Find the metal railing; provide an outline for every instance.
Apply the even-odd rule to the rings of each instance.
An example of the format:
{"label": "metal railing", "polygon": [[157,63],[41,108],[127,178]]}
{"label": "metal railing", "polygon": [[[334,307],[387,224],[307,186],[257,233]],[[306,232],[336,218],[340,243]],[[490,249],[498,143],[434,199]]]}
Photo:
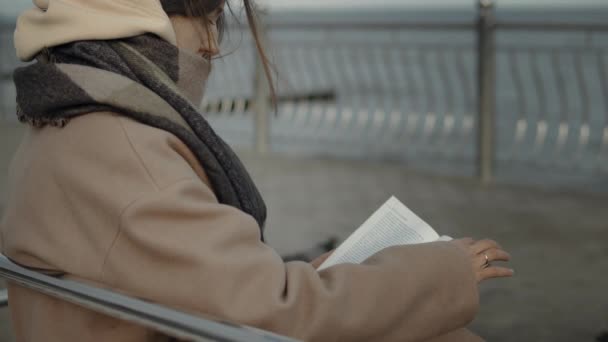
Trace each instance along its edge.
{"label": "metal railing", "polygon": [[[421,24],[403,23],[376,24],[372,23],[312,23],[306,24],[273,22],[267,25],[275,64],[279,72],[278,88],[280,101],[277,115],[272,117],[270,146],[264,149],[281,149],[294,142],[305,149],[316,143],[342,148],[342,152],[370,154],[369,148],[375,149],[372,153],[386,156],[399,155],[419,159],[433,152],[450,159],[466,159],[474,154],[474,142],[470,138],[475,120],[474,41],[472,23]],[[226,91],[247,98],[252,93],[251,82],[244,82],[242,75],[253,71],[256,62],[246,40],[237,52],[218,60],[208,91],[204,106],[221,100]],[[249,117],[240,111],[206,112],[221,130],[225,128],[229,138],[231,129],[237,132],[238,143],[247,144],[257,138],[247,134]],[[465,44],[447,44],[432,42],[395,43],[402,33],[411,30],[418,32],[456,30]],[[378,41],[360,41],[348,33],[369,31],[389,37]],[[329,96],[305,100],[306,96],[299,96],[302,100],[291,100],[283,94],[308,94],[323,93]],[[456,80],[462,84],[456,89],[447,83]],[[437,128],[445,117],[448,121],[439,132]],[[240,106],[224,105],[225,109],[244,108]],[[302,34],[310,34],[312,38],[297,39]],[[235,67],[242,71],[235,74]]]}
{"label": "metal railing", "polygon": [[48,276],[24,268],[12,262],[0,253],[0,278],[4,278],[23,287],[57,298],[91,310],[97,312],[147,327],[180,339],[203,342],[212,341],[237,342],[296,342],[296,340],[251,327],[237,325],[229,322],[222,322],[191,315],[156,304],[147,302],[104,289],[91,286],[78,282]]}
{"label": "metal railing", "polygon": [[[414,167],[446,173],[479,177],[483,182],[536,175],[543,179],[548,170],[553,174],[574,175],[587,185],[608,176],[608,89],[606,67],[608,60],[608,24],[544,22],[521,22],[496,20],[491,1],[481,0],[477,22],[440,22],[268,21],[266,31],[273,61],[278,71],[279,105],[275,116],[268,104],[269,98],[250,38],[244,29],[230,29],[226,56],[216,60],[202,108],[221,135],[234,144],[254,147],[260,151],[279,151],[361,158],[398,160]],[[561,183],[570,184],[570,178],[564,178]]]}
{"label": "metal railing", "polygon": [[7,290],[0,290],[0,308],[4,307],[8,305],[8,294]]}
{"label": "metal railing", "polygon": [[478,96],[477,101],[478,105],[477,109],[478,117],[477,144],[477,150],[478,162],[477,173],[482,183],[488,183],[493,179],[494,169],[495,134],[494,130],[495,122],[496,74],[495,43],[495,22],[492,7],[492,2],[488,0],[479,0],[479,12],[477,28],[477,92]]}
{"label": "metal railing", "polygon": [[[543,182],[547,171],[565,175],[561,183],[568,183],[574,178],[590,187],[608,177],[608,94],[606,67],[608,51],[608,24],[496,21],[492,1],[479,1],[479,15],[476,23],[376,22],[293,22],[270,21],[267,26],[270,43],[280,76],[277,88],[287,93],[306,94],[317,90],[334,94],[332,101],[281,101],[278,114],[265,122],[271,122],[269,145],[258,149],[288,151],[305,150],[312,153],[395,159],[424,168],[444,169],[449,173],[475,175],[486,184],[496,178],[525,178],[534,174]],[[212,102],[233,83],[237,87],[235,94],[246,93],[252,82],[231,82],[230,74],[236,66],[247,73],[253,73],[255,61],[246,40],[241,48],[247,53],[228,57],[217,63],[216,78],[212,81],[207,101]],[[229,115],[208,113],[224,133],[236,129],[234,142],[244,144],[256,140],[256,135],[249,136],[241,121],[249,119],[232,111]],[[266,111],[255,115],[272,115]]]}
{"label": "metal railing", "polygon": [[570,43],[565,46],[533,42],[518,45],[505,43],[498,47],[496,53],[500,65],[509,71],[501,74],[503,80],[499,82],[497,91],[511,94],[516,113],[510,115],[504,111],[506,106],[499,104],[496,116],[502,122],[501,129],[496,135],[501,137],[502,148],[496,151],[498,159],[508,162],[516,161],[540,168],[566,169],[592,173],[600,177],[608,175],[608,94],[606,62],[608,58],[608,44],[595,42],[594,37],[608,38],[608,25],[600,25],[560,23],[496,22],[495,30],[504,34],[538,33],[549,32],[569,35]]}

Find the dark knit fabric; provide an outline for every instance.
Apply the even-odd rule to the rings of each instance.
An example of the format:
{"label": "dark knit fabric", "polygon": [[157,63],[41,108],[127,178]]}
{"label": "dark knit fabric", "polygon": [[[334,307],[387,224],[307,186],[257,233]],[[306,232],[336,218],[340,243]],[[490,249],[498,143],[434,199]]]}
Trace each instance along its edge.
{"label": "dark knit fabric", "polygon": [[[191,95],[198,92],[198,86],[202,97],[202,84],[194,77],[194,81],[190,80],[192,71],[202,69],[210,63],[188,52],[182,50],[152,34],[148,34],[126,39],[101,41],[80,41],[52,48],[39,55],[36,63],[16,69],[14,75],[17,92],[18,119],[37,127],[48,125],[61,126],[68,124],[70,118],[98,111],[110,111],[130,117],[142,123],[173,133],[190,148],[204,168],[219,202],[235,207],[254,217],[262,229],[266,218],[266,208],[263,200],[247,171],[231,148],[216,134],[194,104],[198,98]],[[188,80],[196,90],[189,92]]]}
{"label": "dark knit fabric", "polygon": [[164,11],[169,15],[181,15],[185,16],[187,14],[186,9],[186,4],[184,0],[161,0],[161,4],[163,8]]}

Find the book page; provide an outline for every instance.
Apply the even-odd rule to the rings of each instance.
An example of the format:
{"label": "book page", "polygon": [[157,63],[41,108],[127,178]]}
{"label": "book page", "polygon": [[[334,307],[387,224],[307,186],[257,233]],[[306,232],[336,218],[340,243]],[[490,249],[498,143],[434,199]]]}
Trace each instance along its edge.
{"label": "book page", "polygon": [[434,241],[439,238],[438,234],[426,223],[393,196],[375,212],[347,239],[333,253],[318,269],[319,270],[341,263],[352,263],[359,264],[377,252],[385,248],[397,245],[413,244]]}

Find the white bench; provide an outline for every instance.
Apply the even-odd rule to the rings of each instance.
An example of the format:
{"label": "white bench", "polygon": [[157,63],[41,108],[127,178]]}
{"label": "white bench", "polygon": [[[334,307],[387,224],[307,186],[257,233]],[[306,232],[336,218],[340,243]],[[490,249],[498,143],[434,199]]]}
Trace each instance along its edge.
{"label": "white bench", "polygon": [[[143,301],[107,290],[94,287],[77,282],[48,276],[21,267],[0,254],[0,278],[4,278],[14,283],[107,315],[142,325],[178,338],[194,341],[258,342],[294,342],[295,340],[251,327],[237,325],[226,322],[221,322],[187,314],[155,304]],[[8,299],[5,291],[0,293],[0,307],[7,304]]]}

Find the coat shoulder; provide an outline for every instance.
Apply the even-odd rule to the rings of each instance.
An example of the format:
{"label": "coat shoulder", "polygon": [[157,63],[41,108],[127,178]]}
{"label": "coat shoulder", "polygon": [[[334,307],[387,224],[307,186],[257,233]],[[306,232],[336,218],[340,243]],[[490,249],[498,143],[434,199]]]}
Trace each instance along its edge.
{"label": "coat shoulder", "polygon": [[99,171],[100,181],[112,175],[128,178],[135,177],[139,183],[148,183],[156,188],[164,188],[180,180],[199,177],[206,181],[206,177],[202,168],[190,149],[178,138],[170,132],[146,125],[124,116],[110,112],[98,112],[85,115],[72,119],[68,125],[62,128],[46,127],[42,129],[31,129],[26,136],[21,150],[26,149],[25,158],[36,160],[40,167],[48,170],[57,169],[59,174],[64,174],[68,167],[85,173]]}
{"label": "coat shoulder", "polygon": [[64,127],[27,128],[25,134],[9,168],[6,202],[0,226],[4,253],[29,266],[62,270],[94,280],[103,257],[112,242],[117,231],[121,213],[133,202],[181,180],[204,176],[204,173],[187,147],[171,133],[145,125],[112,112],[97,112],[75,118]]}

